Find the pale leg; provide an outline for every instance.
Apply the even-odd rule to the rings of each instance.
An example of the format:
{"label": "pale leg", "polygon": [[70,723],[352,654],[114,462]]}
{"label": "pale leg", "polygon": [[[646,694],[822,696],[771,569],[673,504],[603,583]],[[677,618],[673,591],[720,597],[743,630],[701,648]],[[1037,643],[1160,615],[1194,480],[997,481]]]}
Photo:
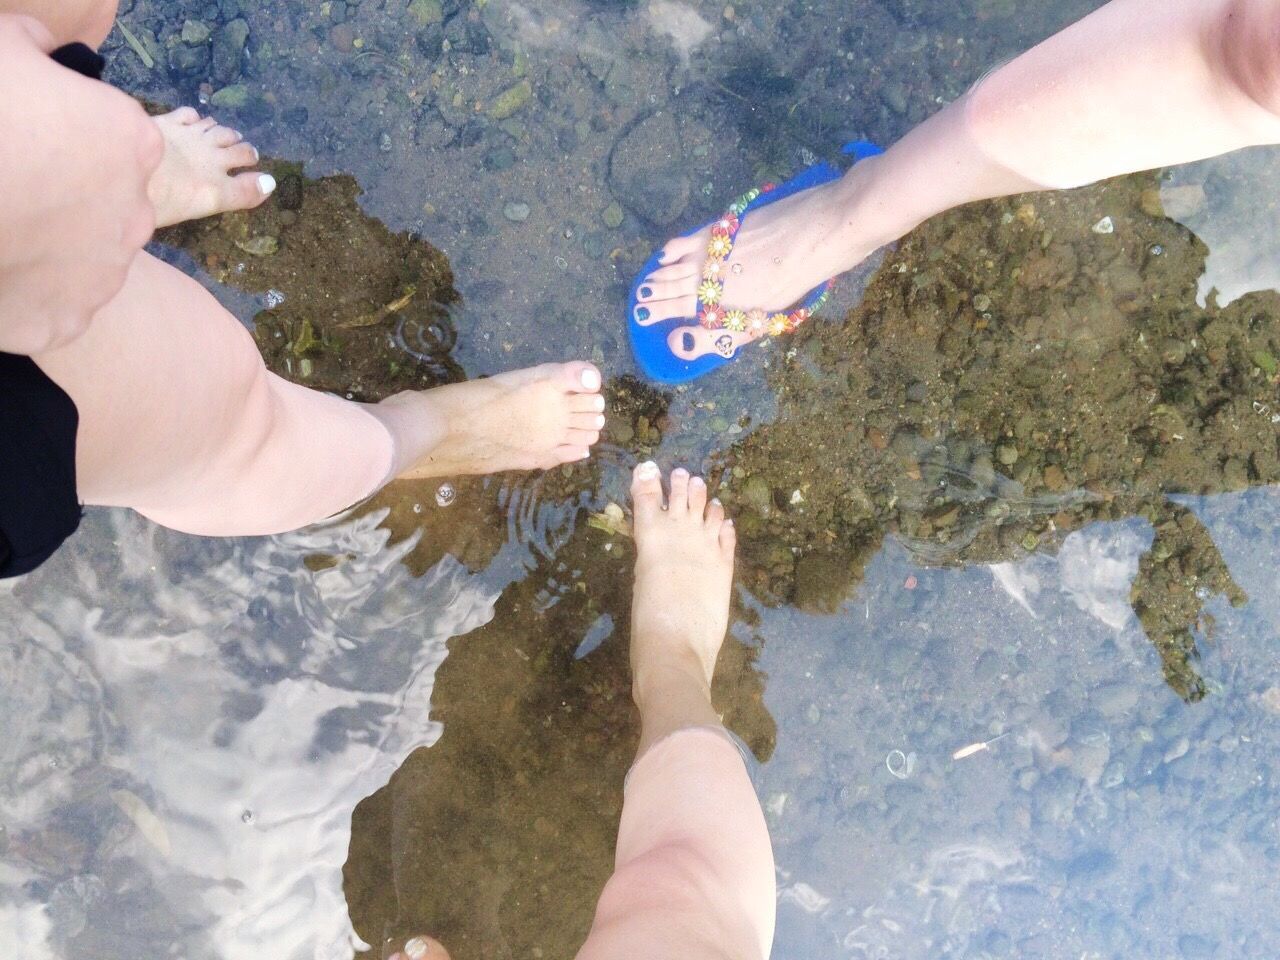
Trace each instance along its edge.
{"label": "pale leg", "polygon": [[210,535],[264,534],[296,528],[344,509],[375,490],[388,476],[394,459],[390,432],[365,407],[289,383],[267,371],[250,333],[195,281],[145,253],[134,262],[122,292],[96,315],[87,332],[67,346],[38,355],[37,363],[70,394],[80,413],[77,465],[79,491],[85,503],[131,507],[159,523],[186,532]]}

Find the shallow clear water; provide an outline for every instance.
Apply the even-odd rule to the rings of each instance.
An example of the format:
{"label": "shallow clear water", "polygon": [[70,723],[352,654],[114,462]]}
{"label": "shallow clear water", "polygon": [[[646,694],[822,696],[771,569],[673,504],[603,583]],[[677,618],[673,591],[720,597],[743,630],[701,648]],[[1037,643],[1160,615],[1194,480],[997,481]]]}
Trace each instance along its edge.
{"label": "shallow clear water", "polygon": [[[218,264],[216,238],[183,234],[170,254],[263,331],[291,329],[265,291],[307,308],[342,258],[395,267],[423,254],[412,232],[445,253],[459,299],[367,336],[357,393],[390,389],[434,322],[457,332],[445,363],[433,338],[431,376],[481,373],[586,354],[607,370],[615,424],[593,468],[458,485],[456,503],[437,507],[435,485],[395,492],[346,517],[283,537],[208,542],[163,531],[126,512],[91,510],[78,536],[42,571],[0,592],[0,952],[13,957],[345,957],[422,930],[442,936],[458,958],[572,956],[608,870],[622,778],[635,740],[624,667],[629,543],[585,522],[625,493],[627,468],[643,455],[711,470],[744,530],[738,602],[716,697],[757,758],[752,771],[773,831],[781,891],[775,957],[1265,957],[1280,940],[1276,789],[1280,776],[1280,613],[1276,371],[1276,153],[1264,150],[1061,195],[987,205],[946,217],[870,265],[844,295],[850,318],[685,391],[658,394],[633,381],[620,323],[626,283],[656,242],[715,213],[747,183],[788,170],[856,135],[889,143],[1000,61],[1092,8],[1094,3],[536,3],[153,3],[135,0],[121,18],[162,63],[150,71],[114,33],[112,74],[123,87],[168,105],[208,98],[268,155],[304,164],[305,182],[345,172],[364,190],[359,206],[313,191],[294,209],[248,220],[282,232],[276,261]],[[251,31],[243,61],[179,38],[188,18],[220,28],[241,11]],[[963,333],[934,315],[953,293],[985,317]],[[290,260],[289,243],[318,222],[314,260]],[[371,300],[392,303],[404,281],[394,270]],[[1090,230],[1106,214],[1115,234]]]}

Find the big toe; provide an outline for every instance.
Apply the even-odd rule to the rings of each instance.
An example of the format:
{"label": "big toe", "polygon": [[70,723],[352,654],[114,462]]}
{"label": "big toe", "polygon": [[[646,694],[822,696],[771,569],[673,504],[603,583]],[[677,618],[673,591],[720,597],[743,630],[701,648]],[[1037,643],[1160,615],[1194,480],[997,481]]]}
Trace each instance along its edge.
{"label": "big toe", "polygon": [[602,387],[602,375],[598,368],[589,362],[581,361],[574,361],[562,365],[560,374],[568,391],[575,393],[595,393]]}
{"label": "big toe", "polygon": [[250,209],[263,203],[276,189],[276,181],[270,174],[251,172],[228,178],[223,190],[224,194],[222,207],[226,210]]}

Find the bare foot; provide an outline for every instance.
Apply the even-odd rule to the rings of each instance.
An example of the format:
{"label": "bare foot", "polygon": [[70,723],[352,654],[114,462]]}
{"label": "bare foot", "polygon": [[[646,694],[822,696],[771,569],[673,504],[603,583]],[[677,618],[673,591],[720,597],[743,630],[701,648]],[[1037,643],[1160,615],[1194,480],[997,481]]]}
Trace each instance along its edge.
{"label": "bare foot", "polygon": [[669,505],[664,510],[662,483],[658,466],[650,462],[639,464],[633,476],[634,526],[637,554],[632,620],[631,659],[636,690],[667,687],[664,675],[674,670],[692,672],[709,687],[728,623],[736,534],[718,499],[709,501],[705,482],[680,468],[671,472]]}
{"label": "bare foot", "polygon": [[510,470],[543,469],[588,458],[605,422],[601,375],[593,365],[583,362],[545,365],[418,392],[399,393],[368,409],[390,428],[402,456],[396,474],[399,479],[488,474]]}
{"label": "bare foot", "polygon": [[[864,200],[877,157],[856,163],[841,179],[796,194],[748,213],[743,219],[731,254],[717,279],[724,281],[723,306],[727,309],[773,312],[788,310],[821,283],[854,267],[878,248],[905,233],[898,224],[889,230]],[[713,352],[726,354],[723,337],[731,337],[733,350],[762,336],[762,332],[709,330],[696,325],[697,289],[704,278],[711,227],[691,236],[672,239],[665,247],[661,266],[640,285],[636,321],[644,326],[676,318],[690,318],[692,325],[676,328],[667,339],[673,354],[688,360]]]}
{"label": "bare foot", "polygon": [[240,132],[218,125],[213,118],[203,118],[191,107],[183,107],[153,119],[165,140],[165,153],[159,169],[152,175],[148,192],[156,213],[156,226],[162,227],[236,210],[250,209],[263,203],[277,187],[270,174],[255,172],[232,174],[233,170],[255,166],[259,160],[258,150],[244,141]]}
{"label": "bare foot", "polygon": [[450,956],[444,946],[432,938],[419,936],[406,941],[403,950],[393,953],[387,960],[450,960]]}

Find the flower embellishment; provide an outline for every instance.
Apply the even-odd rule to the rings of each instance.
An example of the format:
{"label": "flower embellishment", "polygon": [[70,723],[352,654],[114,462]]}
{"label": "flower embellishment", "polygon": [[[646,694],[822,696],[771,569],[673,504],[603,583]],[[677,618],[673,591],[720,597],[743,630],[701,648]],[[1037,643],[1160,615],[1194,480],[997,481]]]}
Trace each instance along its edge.
{"label": "flower embellishment", "polygon": [[787,314],[778,313],[771,316],[768,321],[768,331],[771,336],[779,336],[791,331],[790,319]]}
{"label": "flower embellishment", "polygon": [[714,330],[722,327],[725,313],[722,309],[716,306],[708,306],[703,309],[699,315],[699,322],[704,328]]}
{"label": "flower embellishment", "polygon": [[768,316],[765,311],[757,309],[749,311],[746,315],[746,331],[755,337],[759,337],[765,334],[768,328]]}
{"label": "flower embellishment", "polygon": [[697,294],[699,301],[704,304],[715,304],[719,303],[723,294],[723,284],[717,281],[711,280],[706,280],[699,286]]}
{"label": "flower embellishment", "polygon": [[712,281],[719,281],[724,271],[725,261],[717,259],[708,259],[704,266],[702,275],[705,280]]}
{"label": "flower embellishment", "polygon": [[729,234],[713,233],[710,241],[708,245],[708,254],[711,258],[718,259],[724,259],[728,257],[733,248],[733,241]]}
{"label": "flower embellishment", "polygon": [[748,323],[747,314],[740,310],[727,310],[722,319],[722,324],[725,329],[734,332],[743,332],[747,330]]}
{"label": "flower embellishment", "polygon": [[719,233],[731,237],[736,234],[740,226],[739,218],[731,212],[726,212],[724,216],[713,224],[712,229],[713,235]]}

